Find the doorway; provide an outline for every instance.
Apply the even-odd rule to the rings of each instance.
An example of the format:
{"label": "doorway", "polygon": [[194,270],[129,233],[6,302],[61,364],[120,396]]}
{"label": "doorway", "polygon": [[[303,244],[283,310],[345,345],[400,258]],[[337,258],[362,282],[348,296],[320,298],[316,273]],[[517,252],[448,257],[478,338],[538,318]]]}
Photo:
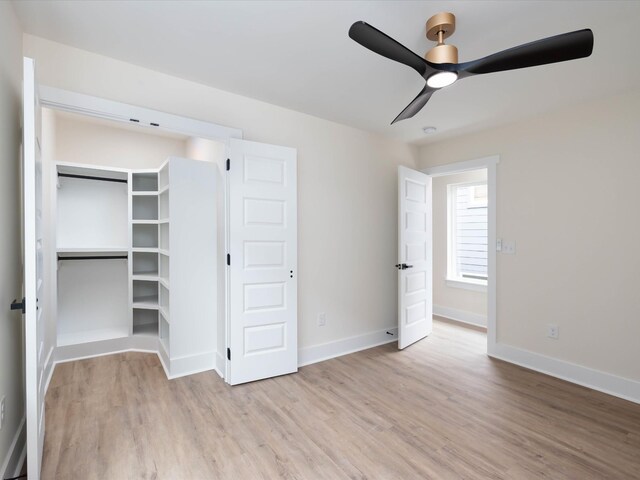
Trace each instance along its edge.
{"label": "doorway", "polygon": [[433,310],[434,315],[453,321],[487,329],[487,353],[492,354],[496,341],[496,217],[496,170],[499,158],[495,156],[424,169],[423,172],[433,178]]}

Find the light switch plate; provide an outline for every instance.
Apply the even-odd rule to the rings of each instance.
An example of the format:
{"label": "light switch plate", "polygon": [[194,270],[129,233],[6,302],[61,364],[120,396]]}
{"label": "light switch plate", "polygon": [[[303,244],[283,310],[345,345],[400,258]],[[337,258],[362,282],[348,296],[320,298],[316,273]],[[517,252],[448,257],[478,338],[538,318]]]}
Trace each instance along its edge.
{"label": "light switch plate", "polygon": [[504,254],[510,254],[512,255],[516,253],[516,244],[515,240],[503,240],[502,243],[502,248],[501,252]]}

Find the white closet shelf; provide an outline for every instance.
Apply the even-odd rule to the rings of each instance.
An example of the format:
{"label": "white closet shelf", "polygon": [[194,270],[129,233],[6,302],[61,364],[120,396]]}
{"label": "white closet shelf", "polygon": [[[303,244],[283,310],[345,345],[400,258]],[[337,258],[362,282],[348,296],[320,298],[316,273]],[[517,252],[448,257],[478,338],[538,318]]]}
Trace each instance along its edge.
{"label": "white closet shelf", "polygon": [[57,253],[128,253],[128,247],[123,246],[121,247],[57,247]]}
{"label": "white closet shelf", "polygon": [[132,191],[132,196],[156,196],[158,195],[158,191]]}
{"label": "white closet shelf", "polygon": [[63,346],[73,345],[91,342],[107,340],[128,337],[129,335],[128,327],[125,326],[121,327],[117,327],[105,329],[93,330],[72,333],[58,334],[57,339],[57,343],[58,347]]}
{"label": "white closet shelf", "polygon": [[168,191],[169,189],[169,185],[167,185],[163,187],[156,193],[161,194],[162,194]]}
{"label": "white closet shelf", "polygon": [[159,220],[138,220],[134,219],[130,222],[133,224],[147,225],[151,225],[158,224],[159,222]]}
{"label": "white closet shelf", "polygon": [[156,253],[158,252],[158,248],[154,247],[133,247],[131,252],[146,253]]}
{"label": "white closet shelf", "polygon": [[132,278],[132,280],[149,281],[157,281],[159,280],[158,273],[156,272],[149,272],[147,273],[133,273]]}
{"label": "white closet shelf", "polygon": [[133,330],[133,335],[138,336],[149,336],[158,337],[158,322],[155,323],[150,323],[144,324],[134,325]]}
{"label": "white closet shelf", "polygon": [[158,219],[158,223],[161,224],[169,223],[169,218],[163,218],[159,220]]}
{"label": "white closet shelf", "polygon": [[157,250],[161,255],[168,256],[169,256],[169,250],[163,249],[159,249]]}
{"label": "white closet shelf", "polygon": [[150,296],[146,296],[134,297],[132,306],[135,310],[136,308],[140,309],[149,309],[156,310],[159,308],[158,301],[158,295],[152,295]]}
{"label": "white closet shelf", "polygon": [[157,277],[157,279],[161,285],[163,285],[168,291],[169,289],[169,280],[163,277]]}

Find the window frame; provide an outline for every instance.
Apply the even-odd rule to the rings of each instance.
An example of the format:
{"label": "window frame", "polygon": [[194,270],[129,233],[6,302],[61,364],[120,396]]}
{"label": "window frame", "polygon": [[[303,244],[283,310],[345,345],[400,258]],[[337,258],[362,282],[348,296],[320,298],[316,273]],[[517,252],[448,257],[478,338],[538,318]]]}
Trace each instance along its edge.
{"label": "window frame", "polygon": [[[458,274],[456,267],[456,239],[457,231],[456,229],[457,197],[454,193],[459,187],[473,187],[483,185],[488,185],[488,181],[475,181],[471,182],[466,182],[452,183],[447,185],[447,260],[446,285],[450,287],[459,288],[475,291],[486,292],[488,284],[488,276],[484,279],[469,278]],[[490,207],[487,201],[487,209]]]}

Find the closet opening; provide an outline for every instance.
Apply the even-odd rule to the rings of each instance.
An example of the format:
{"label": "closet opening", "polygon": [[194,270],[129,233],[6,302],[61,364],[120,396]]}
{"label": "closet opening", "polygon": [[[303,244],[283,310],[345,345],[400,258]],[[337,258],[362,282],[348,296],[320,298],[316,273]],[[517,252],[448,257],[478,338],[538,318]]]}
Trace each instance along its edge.
{"label": "closet opening", "polygon": [[157,352],[169,378],[216,367],[216,353],[220,344],[224,345],[224,310],[218,311],[217,300],[224,301],[224,277],[216,273],[224,246],[224,216],[220,221],[218,202],[225,202],[223,176],[226,148],[224,142],[127,122],[123,122],[48,108],[42,108],[43,242],[45,301],[51,306],[45,320],[45,332],[58,362],[127,350]]}

